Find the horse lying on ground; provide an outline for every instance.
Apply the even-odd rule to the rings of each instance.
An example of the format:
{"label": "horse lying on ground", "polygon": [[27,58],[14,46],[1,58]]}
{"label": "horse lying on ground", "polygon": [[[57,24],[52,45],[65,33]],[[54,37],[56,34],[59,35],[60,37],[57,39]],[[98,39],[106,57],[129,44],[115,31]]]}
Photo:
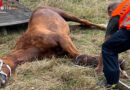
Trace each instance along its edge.
{"label": "horse lying on ground", "polygon": [[[30,62],[35,60],[38,59],[38,60],[46,58],[57,57],[67,55],[67,56],[75,59],[76,57],[80,55],[80,53],[72,42],[70,37],[69,36],[69,31],[70,33],[69,27],[66,21],[64,20],[69,20],[76,21],[75,18],[71,18],[66,14],[62,11],[59,10],[61,9],[50,8],[44,7],[40,7],[34,11],[30,19],[27,30],[19,40],[16,44],[15,48],[6,56],[5,57],[1,57],[0,62],[0,81],[2,86],[4,86],[11,75],[11,74],[15,72],[15,68],[19,65],[26,62]],[[88,59],[89,55],[85,55],[84,59]],[[93,59],[89,61],[91,61],[94,59],[92,58]],[[83,57],[82,59],[84,60]],[[80,19],[79,20],[80,22]]]}

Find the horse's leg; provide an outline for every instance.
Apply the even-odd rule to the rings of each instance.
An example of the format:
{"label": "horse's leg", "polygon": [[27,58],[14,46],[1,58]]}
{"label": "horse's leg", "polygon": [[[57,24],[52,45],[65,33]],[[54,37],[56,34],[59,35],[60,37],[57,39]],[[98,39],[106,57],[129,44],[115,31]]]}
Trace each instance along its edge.
{"label": "horse's leg", "polygon": [[64,19],[68,21],[72,21],[80,23],[83,25],[87,26],[88,27],[94,26],[101,29],[106,29],[106,27],[104,27],[104,26],[99,24],[95,24],[87,20],[78,18],[78,17],[72,15],[64,12],[60,14]]}
{"label": "horse's leg", "polygon": [[102,25],[98,24],[95,24],[87,20],[78,18],[78,17],[72,15],[67,13],[66,12],[62,10],[57,8],[53,8],[53,10],[51,7],[52,10],[56,12],[67,21],[71,21],[80,23],[88,27],[94,26],[101,29],[106,29],[106,27]]}
{"label": "horse's leg", "polygon": [[58,8],[50,7],[43,7],[49,9],[50,9],[55,12],[57,13],[67,21],[71,21],[80,23],[85,26],[88,27],[94,26],[101,29],[106,29],[106,27],[102,25],[98,24],[94,24],[94,23],[87,21],[89,20],[81,19],[73,15],[69,14],[62,10]]}
{"label": "horse's leg", "polygon": [[66,51],[69,55],[70,56],[74,58],[79,55],[79,52],[75,46],[72,42],[69,36],[67,35],[63,35],[59,37],[59,43],[61,47],[62,47],[64,51]]}

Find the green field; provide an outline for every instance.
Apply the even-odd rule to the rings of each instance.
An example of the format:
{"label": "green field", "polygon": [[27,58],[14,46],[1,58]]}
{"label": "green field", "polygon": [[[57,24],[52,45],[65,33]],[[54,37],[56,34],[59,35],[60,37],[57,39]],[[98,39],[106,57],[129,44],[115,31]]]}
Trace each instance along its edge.
{"label": "green field", "polygon": [[[15,73],[10,79],[7,85],[3,90],[105,90],[103,86],[103,89],[96,85],[98,81],[97,75],[96,75],[94,70],[95,69],[90,66],[84,68],[78,67],[75,66],[74,62],[72,62],[70,58],[64,57],[66,58],[56,58],[48,59],[40,61],[36,60],[35,62],[27,63],[26,63],[22,65],[17,68]],[[94,23],[101,24],[105,24],[107,23],[109,18],[107,15],[107,6],[112,0],[20,0],[20,3],[21,2],[28,7],[33,10],[37,7],[42,6],[52,6],[63,9],[64,10],[69,13],[84,19],[86,19]],[[99,54],[101,50],[101,46],[104,40],[105,31],[103,31],[99,29],[91,28],[93,29],[78,29],[74,31],[71,31],[70,36],[73,42],[81,53],[90,55],[92,56],[99,55]],[[20,36],[24,33],[26,29],[24,29],[21,27],[19,28],[13,28],[13,30],[9,32],[8,31],[8,35],[0,35],[0,56],[6,56],[14,47],[16,43]],[[127,64],[126,70],[130,76],[130,51],[125,52],[120,54],[120,58],[122,58],[126,60],[126,66]]]}

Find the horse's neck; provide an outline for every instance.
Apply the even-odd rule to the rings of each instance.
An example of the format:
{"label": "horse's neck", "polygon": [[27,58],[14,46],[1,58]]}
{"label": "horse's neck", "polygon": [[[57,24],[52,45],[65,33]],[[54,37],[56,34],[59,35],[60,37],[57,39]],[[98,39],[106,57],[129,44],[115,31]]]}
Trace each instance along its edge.
{"label": "horse's neck", "polygon": [[21,64],[25,62],[30,62],[36,59],[36,57],[37,59],[40,53],[40,50],[37,48],[32,47],[31,49],[31,47],[27,49],[22,49],[14,50],[7,56],[15,59],[15,63],[17,64]]}
{"label": "horse's neck", "polygon": [[32,56],[28,56],[24,50],[15,50],[11,52],[6,58],[8,59],[8,58],[12,60],[16,65],[21,64],[25,62],[26,62],[26,59],[27,61],[29,57],[34,57]]}
{"label": "horse's neck", "polygon": [[[4,63],[0,65],[2,65],[2,71],[5,72],[9,77],[9,74],[14,73],[16,67],[20,64],[24,62],[24,61],[19,62],[21,61],[17,60],[21,57],[23,57],[23,54],[21,54],[25,52],[19,51],[12,51],[9,55],[1,57],[1,61],[2,59],[1,64],[2,62]],[[9,67],[9,68],[6,66],[7,64]]]}

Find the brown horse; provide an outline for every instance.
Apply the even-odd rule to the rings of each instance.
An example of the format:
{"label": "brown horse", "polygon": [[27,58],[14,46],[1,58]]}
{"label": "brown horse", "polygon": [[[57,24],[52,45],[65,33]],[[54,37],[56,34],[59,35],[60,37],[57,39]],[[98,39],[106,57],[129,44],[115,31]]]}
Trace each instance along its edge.
{"label": "brown horse", "polygon": [[[40,59],[49,58],[53,57],[53,56],[57,57],[67,55],[72,58],[76,58],[80,53],[72,42],[70,37],[69,36],[69,31],[70,33],[69,27],[65,20],[69,20],[85,24],[89,26],[89,25],[93,25],[98,26],[85,20],[82,20],[74,16],[70,15],[59,9],[50,7],[40,7],[34,11],[29,22],[29,24],[27,30],[19,40],[16,44],[15,48],[6,56],[5,57],[1,57],[0,62],[0,81],[2,86],[5,85],[6,82],[11,75],[15,70],[15,69],[19,64],[23,64],[22,63],[36,60],[37,57],[40,61]],[[86,57],[88,57],[87,54]]]}

